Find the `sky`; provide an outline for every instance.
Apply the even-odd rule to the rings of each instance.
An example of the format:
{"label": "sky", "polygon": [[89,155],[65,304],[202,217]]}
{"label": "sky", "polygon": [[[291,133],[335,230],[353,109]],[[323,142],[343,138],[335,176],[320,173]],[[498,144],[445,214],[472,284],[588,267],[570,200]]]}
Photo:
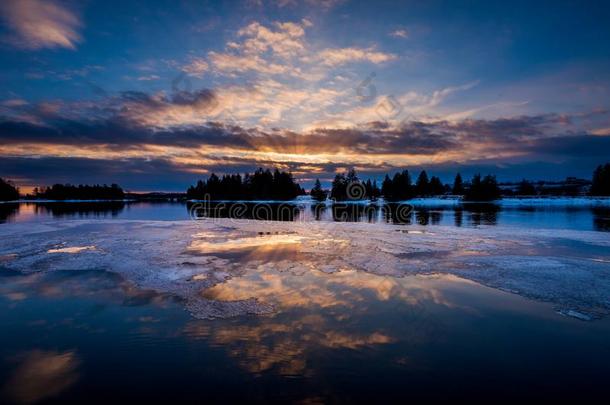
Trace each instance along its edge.
{"label": "sky", "polygon": [[593,169],[610,158],[610,3],[587,1],[553,2],[288,0],[198,1],[119,1],[1,0],[0,5],[0,177],[12,180],[24,190],[55,183],[117,183],[132,191],[179,191],[212,173],[248,172],[262,166],[290,170],[306,188],[317,178],[328,183],[336,173],[354,167],[361,177],[381,179],[384,174],[406,169],[416,173],[423,169],[449,183],[457,171],[467,177],[477,172],[497,174],[500,181],[514,181],[523,178],[556,180],[571,176],[590,178]]}

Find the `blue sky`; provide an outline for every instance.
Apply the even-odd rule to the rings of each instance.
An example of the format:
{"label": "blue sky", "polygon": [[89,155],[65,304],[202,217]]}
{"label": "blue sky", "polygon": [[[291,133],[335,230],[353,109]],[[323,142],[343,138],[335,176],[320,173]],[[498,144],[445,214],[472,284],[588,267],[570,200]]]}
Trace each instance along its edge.
{"label": "blue sky", "polygon": [[457,170],[468,176],[477,171],[497,173],[501,180],[562,178],[569,175],[588,177],[597,164],[610,160],[610,5],[600,2],[369,2],[321,0],[291,1],[77,1],[7,0],[0,7],[0,176],[12,179],[25,189],[54,182],[116,182],[131,190],[179,190],[214,171],[218,173],[251,170],[259,166],[277,166],[292,171],[306,186],[316,178],[328,181],[336,172],[354,166],[367,178],[406,168],[416,171],[425,168],[449,182]]}

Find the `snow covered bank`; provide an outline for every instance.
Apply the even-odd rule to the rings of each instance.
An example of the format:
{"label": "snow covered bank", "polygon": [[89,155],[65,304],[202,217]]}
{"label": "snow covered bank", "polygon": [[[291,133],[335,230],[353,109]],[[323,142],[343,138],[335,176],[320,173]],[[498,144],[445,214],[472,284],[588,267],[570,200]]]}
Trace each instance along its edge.
{"label": "snow covered bank", "polygon": [[288,271],[296,275],[316,269],[329,274],[344,271],[362,271],[389,277],[401,277],[416,274],[447,273],[531,298],[553,303],[562,314],[593,318],[610,313],[610,237],[600,232],[487,227],[473,229],[438,226],[434,228],[413,226],[405,227],[380,224],[324,222],[273,222],[221,219],[197,221],[131,221],[115,220],[71,221],[36,224],[15,223],[0,226],[0,266],[26,273],[65,270],[101,269],[117,273],[138,287],[174,294],[183,300],[187,309],[198,319],[269,313],[275,309],[255,296],[229,300],[214,300],[204,293],[212,287],[256,271]]}
{"label": "snow covered bank", "polygon": [[[491,203],[503,208],[520,207],[594,207],[600,206],[605,207],[610,207],[610,198],[606,197],[515,197],[513,198],[504,198]],[[416,207],[448,207],[464,205],[465,206],[476,204],[482,204],[475,202],[466,202],[457,197],[438,198],[432,197],[430,198],[417,198],[405,201],[402,203],[410,204]]]}

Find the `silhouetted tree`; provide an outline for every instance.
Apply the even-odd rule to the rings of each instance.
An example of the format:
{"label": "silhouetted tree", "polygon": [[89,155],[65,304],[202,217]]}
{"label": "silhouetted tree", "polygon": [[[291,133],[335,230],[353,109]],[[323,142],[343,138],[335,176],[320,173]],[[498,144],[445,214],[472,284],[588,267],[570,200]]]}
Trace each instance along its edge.
{"label": "silhouetted tree", "polygon": [[209,198],[213,200],[260,200],[264,199],[279,200],[289,200],[303,194],[303,190],[295,181],[291,173],[283,172],[276,169],[273,173],[268,169],[259,168],[252,174],[246,173],[243,178],[238,174],[223,175],[220,179],[216,174],[212,173],[206,181],[200,180],[194,186],[190,186],[187,190],[187,198],[192,199],[202,199]]}
{"label": "silhouetted tree", "polygon": [[332,183],[331,193],[330,194],[331,198],[337,201],[342,201],[347,199],[347,181],[344,173],[337,173]]}
{"label": "silhouetted tree", "polygon": [[524,179],[519,183],[516,193],[517,195],[526,196],[530,196],[535,195],[537,194],[535,186],[530,182]]}
{"label": "silhouetted tree", "polygon": [[416,194],[419,196],[424,196],[429,195],[429,182],[427,174],[425,170],[420,173],[416,182]]}
{"label": "silhouetted tree", "polygon": [[17,187],[15,187],[11,181],[6,181],[0,177],[0,201],[10,201],[19,199],[19,191]]}
{"label": "silhouetted tree", "polygon": [[365,191],[366,198],[371,199],[376,199],[380,194],[380,192],[377,186],[376,181],[377,180],[371,181],[371,179],[366,179],[368,180],[362,183],[364,187]]}
{"label": "silhouetted tree", "polygon": [[404,171],[395,173],[391,180],[387,174],[382,184],[382,188],[381,193],[387,201],[395,201],[406,200],[414,197],[414,190],[411,182],[411,178],[408,170],[402,170]]}
{"label": "silhouetted tree", "polygon": [[381,194],[381,191],[378,186],[376,180],[373,180],[372,189],[373,194],[373,198],[379,198]]}
{"label": "silhouetted tree", "polygon": [[599,165],[596,169],[593,174],[592,184],[590,194],[596,196],[610,196],[610,163],[606,163],[605,165]]}
{"label": "silhouetted tree", "polygon": [[380,192],[379,188],[378,188],[376,180],[371,181],[369,178],[364,184],[366,193],[366,197],[370,199],[375,199],[379,197],[381,193]]}
{"label": "silhouetted tree", "polygon": [[374,198],[373,193],[373,188],[372,183],[370,179],[369,179],[365,182],[364,183],[365,189],[365,193],[368,198]]}
{"label": "silhouetted tree", "polygon": [[392,196],[392,188],[393,184],[388,174],[386,174],[382,183],[381,191],[381,195],[383,195],[385,199],[390,200]]}
{"label": "silhouetted tree", "polygon": [[124,190],[116,184],[112,184],[111,186],[103,185],[78,185],[78,186],[67,184],[56,184],[48,188],[41,188],[35,191],[35,197],[40,199],[59,200],[121,200],[125,198]]}
{"label": "silhouetted tree", "polygon": [[354,168],[350,168],[347,173],[346,176],[346,180],[348,183],[357,182],[359,181],[359,179]]}
{"label": "silhouetted tree", "polygon": [[497,183],[496,176],[488,175],[481,179],[481,174],[475,174],[468,189],[466,191],[464,195],[464,200],[471,201],[491,201],[499,199],[501,195],[500,189]]}
{"label": "silhouetted tree", "polygon": [[440,179],[441,178],[435,177],[437,176],[432,176],[429,183],[428,187],[428,191],[430,195],[440,195],[444,194],[445,190],[445,188]]}
{"label": "silhouetted tree", "polygon": [[346,174],[340,173],[336,175],[333,181],[330,195],[332,199],[339,201],[343,201],[348,199],[352,200],[357,199],[362,199],[366,198],[366,185],[361,182],[360,181],[354,169],[352,167]]}
{"label": "silhouetted tree", "polygon": [[328,194],[327,190],[323,190],[320,182],[319,179],[316,179],[314,186],[310,191],[310,195],[313,199],[318,201],[322,201],[326,199]]}
{"label": "silhouetted tree", "polygon": [[455,177],[453,187],[451,192],[455,195],[463,195],[464,193],[464,186],[462,178],[459,172]]}

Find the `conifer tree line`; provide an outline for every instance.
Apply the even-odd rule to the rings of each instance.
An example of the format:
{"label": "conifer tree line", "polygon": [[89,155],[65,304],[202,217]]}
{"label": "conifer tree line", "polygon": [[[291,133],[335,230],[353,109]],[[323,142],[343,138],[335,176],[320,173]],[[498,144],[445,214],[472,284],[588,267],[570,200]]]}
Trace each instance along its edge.
{"label": "conifer tree line", "polygon": [[58,200],[121,200],[125,198],[125,194],[122,188],[116,184],[106,185],[84,185],[56,184],[47,188],[38,188],[34,189],[34,197],[39,199]]}
{"label": "conifer tree line", "polygon": [[[467,201],[491,201],[499,199],[504,195],[528,196],[545,195],[576,195],[578,188],[570,187],[543,188],[546,183],[541,182],[537,185],[524,179],[518,183],[514,191],[501,189],[494,175],[481,176],[481,174],[475,174],[470,181],[465,182],[459,172],[455,177],[453,185],[443,184],[439,177],[433,176],[429,177],[425,170],[421,171],[414,182],[408,170],[404,170],[396,173],[392,176],[386,174],[379,189],[375,180],[360,181],[355,171],[351,169],[346,173],[340,173],[335,176],[330,191],[323,190],[318,179],[309,194],[316,200],[324,200],[329,196],[338,202],[355,198],[346,194],[349,183],[360,182],[366,191],[362,199],[373,199],[383,196],[386,201],[400,201],[420,197],[426,197],[450,194],[460,196]],[[610,196],[610,163],[598,166],[594,172],[589,195],[594,196]]]}
{"label": "conifer tree line", "polygon": [[190,186],[187,190],[187,198],[192,199],[204,199],[209,198],[213,200],[290,200],[295,198],[300,195],[305,194],[303,190],[293,177],[292,173],[281,171],[277,168],[272,172],[268,169],[260,168],[251,174],[247,173],[242,177],[240,174],[227,174],[219,177],[213,172],[207,180],[199,180],[195,186]]}
{"label": "conifer tree line", "polygon": [[[562,195],[573,195],[574,190],[559,187],[555,192],[543,189],[544,182],[533,183],[524,179],[518,183],[514,191],[501,190],[495,176],[477,174],[468,182],[464,181],[459,173],[455,177],[453,185],[444,185],[437,176],[428,177],[426,170],[420,172],[414,182],[408,170],[402,170],[392,175],[386,174],[380,186],[375,179],[360,180],[355,170],[351,168],[348,172],[337,174],[333,180],[331,190],[325,190],[318,178],[310,192],[312,199],[322,201],[329,197],[337,201],[343,201],[351,199],[374,199],[383,196],[385,200],[392,201],[406,200],[417,197],[426,197],[447,194],[462,196],[465,200],[476,201],[488,201],[497,199],[504,195],[530,196],[551,194]],[[207,180],[201,180],[187,189],[187,198],[192,199],[212,198],[218,200],[290,200],[305,193],[290,172],[260,168],[251,174],[246,173],[243,177],[239,174],[226,174],[220,177],[212,173]],[[84,185],[56,184],[47,188],[35,189],[32,197],[40,199],[59,200],[118,200],[126,198],[122,188],[116,184],[108,185]],[[593,196],[610,196],[610,162],[597,167],[593,174],[589,194]],[[0,178],[0,201],[12,201],[20,198],[19,190],[11,181]]]}
{"label": "conifer tree line", "polygon": [[[475,175],[469,185],[465,186],[460,174],[457,174],[452,187],[443,184],[439,177],[434,176],[429,177],[425,170],[420,172],[414,184],[408,169],[396,173],[391,177],[386,173],[380,189],[374,180],[361,181],[353,168],[346,173],[336,174],[329,194],[330,198],[339,201],[358,199],[373,199],[383,196],[385,200],[392,201],[408,200],[417,197],[426,197],[450,194],[463,195],[466,200],[488,201],[500,198],[500,191],[495,176],[488,175],[483,178],[479,175]],[[319,200],[325,199],[327,194],[321,187],[320,181],[316,181],[311,193],[312,198]],[[361,195],[348,194],[349,184],[359,183],[364,191]]]}
{"label": "conifer tree line", "polygon": [[[109,185],[85,185],[55,184],[50,187],[35,188],[32,195],[28,195],[27,198],[54,200],[121,200],[125,198],[125,194],[122,188],[116,184]],[[19,189],[14,186],[12,182],[4,180],[0,178],[0,201],[9,201],[20,199]]]}
{"label": "conifer tree line", "polygon": [[431,196],[444,194],[449,191],[442,183],[438,177],[433,176],[429,179],[426,171],[422,171],[417,178],[415,184],[412,183],[412,179],[408,169],[395,173],[393,177],[386,175],[382,183],[381,194],[385,199],[394,201],[410,199],[410,198]]}

